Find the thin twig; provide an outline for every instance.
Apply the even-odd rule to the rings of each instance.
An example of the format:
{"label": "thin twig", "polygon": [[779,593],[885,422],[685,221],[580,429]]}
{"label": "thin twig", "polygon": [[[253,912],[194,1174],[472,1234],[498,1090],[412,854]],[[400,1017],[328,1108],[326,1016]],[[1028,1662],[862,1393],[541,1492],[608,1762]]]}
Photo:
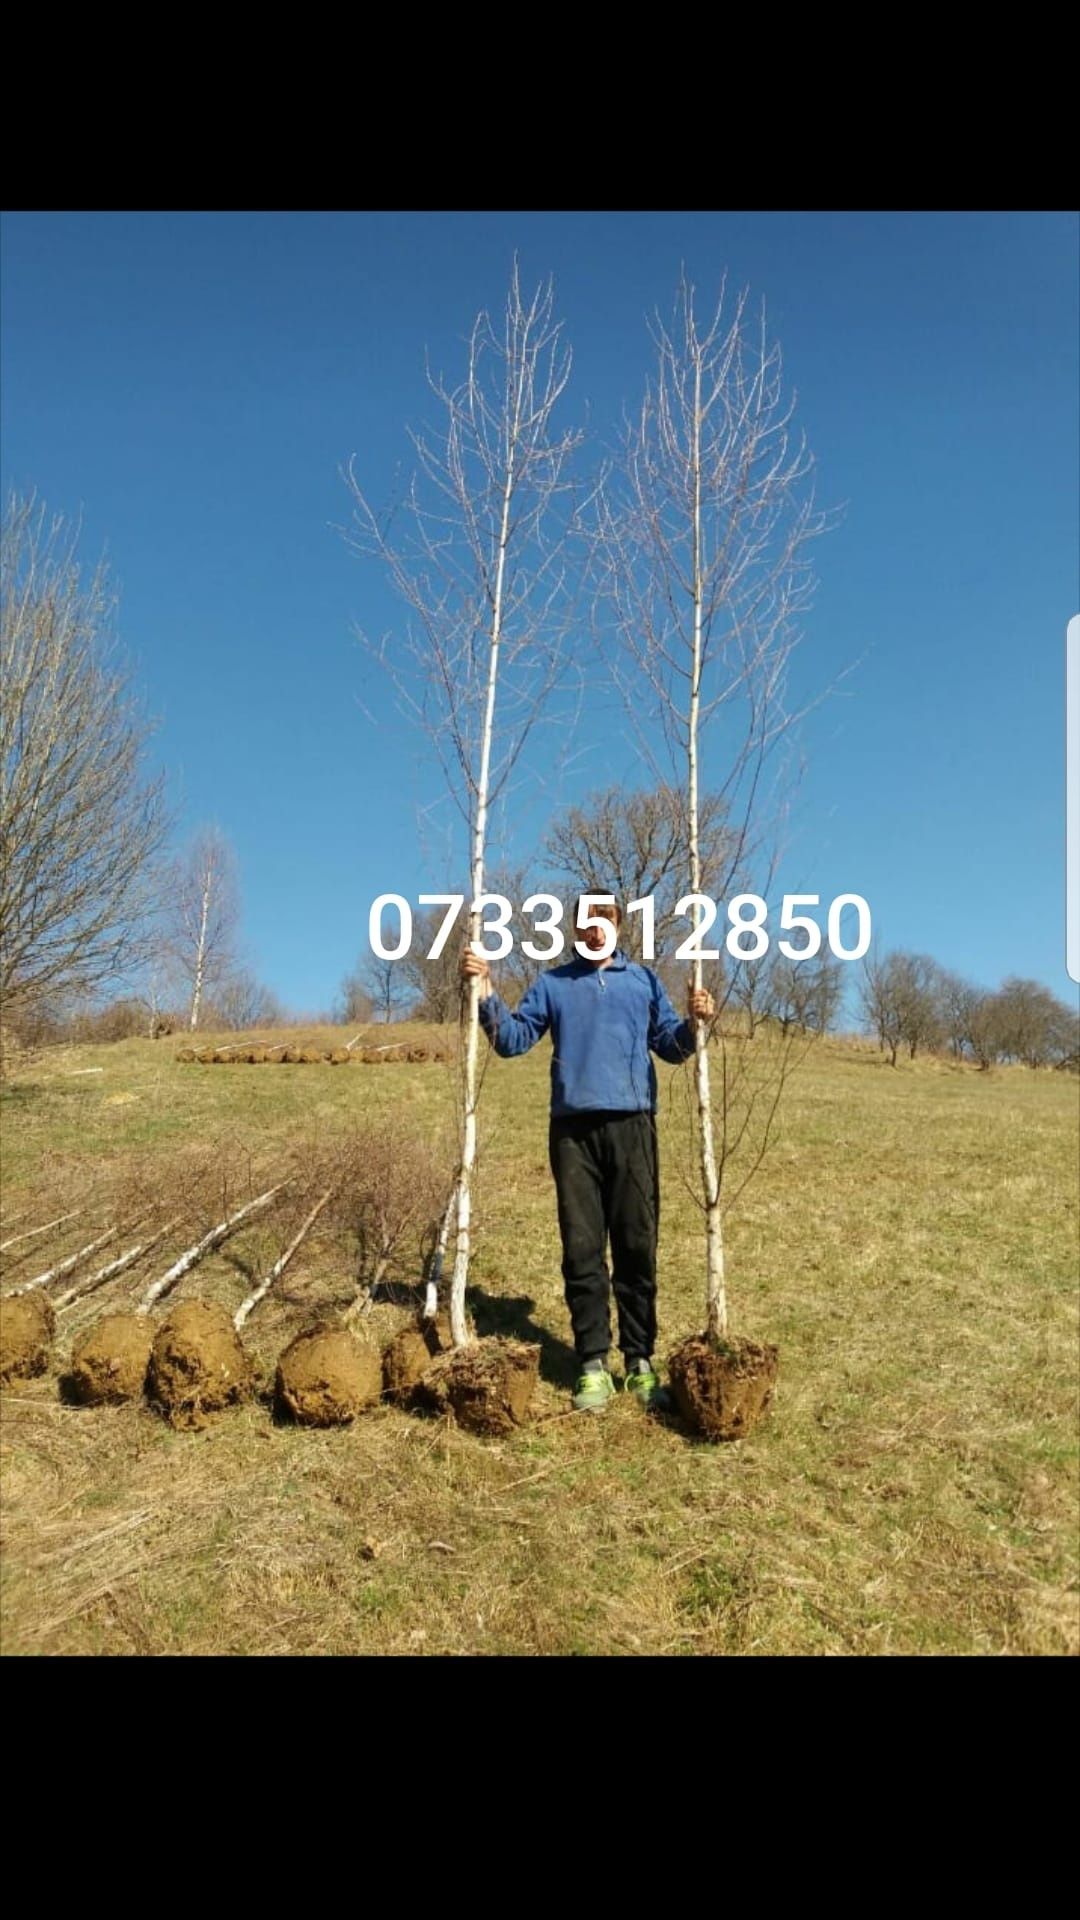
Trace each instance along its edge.
{"label": "thin twig", "polygon": [[93,1292],[128,1269],[156,1246],[179,1221],[181,1216],[177,1215],[170,1220],[150,1239],[137,1245],[84,1280],[77,1283],[55,1299],[53,1304],[57,1312],[61,1312],[76,1301]]}
{"label": "thin twig", "polygon": [[332,1197],[333,1189],[327,1189],[311,1210],[291,1242],[263,1280],[249,1295],[234,1314],[234,1325],[238,1332],[247,1319],[285,1269],[312,1226]]}
{"label": "thin twig", "polygon": [[[69,1256],[63,1261],[10,1291],[5,1297],[12,1298],[44,1286],[65,1277],[86,1259],[116,1238],[121,1229],[114,1226],[86,1246]],[[139,1223],[131,1222],[133,1227]]]}
{"label": "thin twig", "polygon": [[287,1180],[266,1191],[210,1231],[184,1253],[167,1271],[147,1289],[139,1305],[138,1312],[144,1314],[176,1285],[178,1281],[206,1255],[222,1244],[255,1214],[265,1209],[282,1189],[291,1183]]}
{"label": "thin twig", "polygon": [[0,1244],[0,1253],[24,1241],[41,1235],[79,1216],[86,1209],[78,1208],[43,1225],[14,1236]]}

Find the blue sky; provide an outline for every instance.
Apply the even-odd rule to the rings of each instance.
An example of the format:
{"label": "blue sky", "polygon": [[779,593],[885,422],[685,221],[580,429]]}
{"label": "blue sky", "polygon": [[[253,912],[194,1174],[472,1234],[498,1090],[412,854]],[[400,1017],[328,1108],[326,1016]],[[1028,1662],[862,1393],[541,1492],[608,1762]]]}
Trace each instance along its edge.
{"label": "blue sky", "polygon": [[[454,373],[475,311],[501,305],[514,252],[529,284],[549,272],[576,361],[566,417],[587,414],[599,440],[637,400],[650,362],[646,315],[670,307],[683,262],[706,301],[724,273],[765,300],[818,465],[820,498],[844,508],[841,526],[816,548],[820,585],[798,662],[798,686],[810,693],[860,663],[802,728],[806,769],[792,826],[791,885],[866,895],[881,943],[923,950],[985,984],[1022,972],[1068,995],[1064,932],[1064,662],[1066,621],[1078,610],[1078,221],[1064,213],[196,213],[9,213],[2,222],[2,447],[4,488],[36,489],[52,508],[82,515],[87,560],[106,547],[120,591],[120,630],[159,726],[153,752],[169,771],[179,839],[208,819],[227,831],[239,854],[247,958],[292,1007],[324,1008],[365,944],[368,903],[382,890],[414,894],[443,884],[438,837],[419,831],[418,810],[440,790],[425,740],[409,729],[359,648],[353,628],[401,625],[377,570],[351,556],[333,528],[349,515],[339,468],[353,453],[374,497],[385,498],[409,452],[405,428],[432,419],[423,356]],[[608,710],[585,714],[573,767],[533,800],[528,818],[607,781],[642,782],[626,732]]]}

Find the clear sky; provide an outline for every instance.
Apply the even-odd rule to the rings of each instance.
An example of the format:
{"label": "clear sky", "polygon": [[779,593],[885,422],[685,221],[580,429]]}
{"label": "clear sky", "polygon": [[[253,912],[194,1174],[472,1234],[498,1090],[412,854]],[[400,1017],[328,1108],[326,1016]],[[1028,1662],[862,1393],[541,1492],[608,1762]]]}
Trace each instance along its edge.
{"label": "clear sky", "polygon": [[[1021,972],[1065,995],[1064,667],[1066,623],[1079,607],[1078,218],[1066,213],[9,213],[2,221],[2,448],[4,488],[36,489],[52,509],[82,514],[86,559],[107,550],[121,594],[120,629],[159,725],[153,752],[169,771],[179,839],[212,819],[234,840],[242,879],[247,959],[293,1008],[325,1008],[364,946],[371,897],[444,885],[438,836],[420,829],[417,810],[439,791],[426,742],[408,728],[356,643],[356,624],[379,632],[402,619],[374,567],[351,556],[334,528],[349,516],[340,467],[354,453],[373,496],[385,499],[408,452],[405,427],[432,420],[423,357],[454,373],[476,310],[501,307],[514,251],[529,285],[550,271],[576,363],[566,416],[586,413],[599,440],[638,399],[650,361],[646,315],[671,306],[682,263],[707,301],[724,273],[765,300],[818,465],[820,498],[845,507],[841,526],[816,548],[820,586],[799,658],[799,685],[810,691],[859,666],[803,726],[806,771],[793,824],[792,885],[866,895],[880,942],[924,951],[986,985]],[[622,727],[586,715],[576,758],[530,814],[608,782],[644,783]]]}

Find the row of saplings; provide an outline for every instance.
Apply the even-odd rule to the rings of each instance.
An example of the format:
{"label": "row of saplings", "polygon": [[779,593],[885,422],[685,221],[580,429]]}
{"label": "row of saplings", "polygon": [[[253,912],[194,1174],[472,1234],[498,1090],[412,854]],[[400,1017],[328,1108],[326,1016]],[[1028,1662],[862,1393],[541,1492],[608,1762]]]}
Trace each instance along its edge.
{"label": "row of saplings", "polygon": [[[339,1321],[313,1324],[292,1339],[277,1360],[273,1390],[274,1412],[301,1424],[322,1427],[347,1424],[385,1396],[398,1404],[451,1413],[464,1428],[484,1434],[505,1434],[526,1421],[538,1378],[539,1347],[506,1339],[486,1339],[455,1350],[451,1345],[448,1318],[443,1314],[404,1326],[382,1352]],[[59,1385],[64,1399],[83,1405],[114,1405],[143,1398],[176,1427],[202,1426],[207,1416],[243,1402],[260,1389],[257,1371],[225,1306],[196,1298],[176,1305],[158,1327],[143,1313],[111,1311],[78,1335]],[[0,1377],[4,1382],[43,1374],[51,1365],[56,1322],[52,1302],[38,1290],[0,1301]]]}
{"label": "row of saplings", "polygon": [[417,1044],[400,1044],[366,1048],[354,1052],[346,1047],[327,1049],[289,1045],[269,1046],[235,1045],[213,1048],[183,1047],[176,1052],[176,1061],[186,1064],[327,1064],[338,1066],[357,1062],[365,1064],[412,1064],[443,1061],[448,1057],[444,1051]]}

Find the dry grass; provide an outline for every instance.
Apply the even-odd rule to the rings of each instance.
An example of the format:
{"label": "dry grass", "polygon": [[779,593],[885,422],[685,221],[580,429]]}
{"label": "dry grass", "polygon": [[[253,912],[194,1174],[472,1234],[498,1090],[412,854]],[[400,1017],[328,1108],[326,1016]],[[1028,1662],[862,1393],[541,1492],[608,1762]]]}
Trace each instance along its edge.
{"label": "dry grass", "polygon": [[[544,1375],[535,1425],[498,1444],[383,1406],[340,1432],[277,1427],[262,1399],[194,1434],[176,1434],[144,1409],[76,1410],[59,1402],[55,1375],[3,1393],[3,1647],[8,1652],[1064,1653],[1080,1651],[1077,1563],[1077,1086],[1063,1076],[1010,1069],[988,1076],[930,1061],[889,1070],[870,1047],[827,1043],[791,1083],[778,1142],[730,1230],[730,1280],[737,1330],[781,1344],[776,1408],[748,1442],[712,1449],[618,1401],[602,1420],[565,1413],[571,1372],[546,1145],[547,1051],[490,1068],[485,1088],[474,1311],[480,1328],[540,1340]],[[164,1211],[185,1194],[191,1216],[213,1207],[223,1180],[238,1200],[287,1164],[300,1169],[293,1214],[349,1130],[381,1113],[445,1141],[454,1069],[194,1071],[174,1062],[172,1044],[134,1041],[54,1055],[18,1068],[3,1095],[6,1214],[34,1223],[81,1201],[86,1214],[2,1269],[8,1286],[89,1238],[98,1218],[151,1188]],[[336,1217],[315,1232],[245,1330],[267,1387],[278,1351],[318,1310],[346,1306],[355,1295],[355,1240]],[[687,1148],[683,1105],[664,1069],[661,1354],[700,1322],[701,1261],[698,1221],[679,1176]],[[284,1207],[212,1256],[179,1290],[236,1305],[278,1252],[292,1216]],[[159,1255],[61,1317],[60,1360],[82,1325],[138,1296]],[[384,1299],[365,1321],[378,1338],[402,1325],[407,1307]]]}

